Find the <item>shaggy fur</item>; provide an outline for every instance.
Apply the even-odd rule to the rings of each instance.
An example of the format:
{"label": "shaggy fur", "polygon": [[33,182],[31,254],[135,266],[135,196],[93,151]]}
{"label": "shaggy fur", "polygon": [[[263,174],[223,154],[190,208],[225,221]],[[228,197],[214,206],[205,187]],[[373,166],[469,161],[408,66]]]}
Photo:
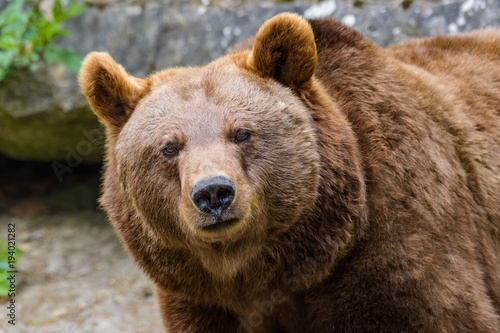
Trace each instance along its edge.
{"label": "shaggy fur", "polygon": [[[333,20],[314,20],[308,23],[294,14],[281,14],[264,23],[247,51],[244,47],[203,67],[164,70],[144,80],[131,77],[105,53],[92,53],[85,59],[80,76],[80,87],[108,131],[107,164],[101,203],[126,247],[155,284],[164,322],[168,332],[498,332],[500,325],[500,30],[419,40],[383,51],[361,35]],[[237,186],[234,201],[223,217],[236,223],[212,231],[200,228],[211,220],[192,203],[189,192],[197,181],[212,176],[225,176]],[[240,142],[236,138],[241,129],[251,134]],[[161,154],[165,147],[175,147],[176,155]]]}

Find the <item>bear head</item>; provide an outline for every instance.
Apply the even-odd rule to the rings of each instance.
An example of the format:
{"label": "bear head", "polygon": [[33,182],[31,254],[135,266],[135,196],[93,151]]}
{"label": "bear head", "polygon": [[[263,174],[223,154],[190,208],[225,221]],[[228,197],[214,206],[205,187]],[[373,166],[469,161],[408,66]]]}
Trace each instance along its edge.
{"label": "bear head", "polygon": [[[215,276],[226,277],[234,276],[264,249],[309,214],[317,203],[321,174],[317,124],[308,102],[315,96],[307,96],[315,84],[313,76],[317,63],[317,52],[313,33],[308,23],[297,15],[283,13],[266,22],[255,36],[252,49],[227,55],[199,68],[167,69],[144,79],[132,77],[106,53],[92,53],[84,60],[79,79],[83,93],[107,131],[107,166],[102,203],[116,229],[133,254],[144,252],[142,264],[159,248],[178,249],[198,258],[204,268]],[[141,239],[144,244],[133,246]]]}

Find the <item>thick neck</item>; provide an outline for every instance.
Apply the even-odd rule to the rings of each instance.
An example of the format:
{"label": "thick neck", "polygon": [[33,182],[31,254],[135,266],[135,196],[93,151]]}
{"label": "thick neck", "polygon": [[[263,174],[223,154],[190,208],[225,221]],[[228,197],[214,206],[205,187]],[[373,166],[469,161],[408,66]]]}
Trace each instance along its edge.
{"label": "thick neck", "polygon": [[[318,81],[313,79],[311,86],[306,90],[299,92],[299,96],[311,111],[316,125],[319,152],[321,159],[320,184],[315,204],[307,213],[302,221],[298,223],[284,236],[288,241],[281,244],[281,248],[275,250],[283,253],[285,274],[296,267],[301,267],[302,271],[298,277],[305,287],[318,282],[325,278],[331,271],[336,263],[349,252],[366,227],[367,221],[364,174],[361,164],[361,158],[357,142],[348,122],[341,113]],[[297,257],[293,257],[289,253],[302,253]]]}

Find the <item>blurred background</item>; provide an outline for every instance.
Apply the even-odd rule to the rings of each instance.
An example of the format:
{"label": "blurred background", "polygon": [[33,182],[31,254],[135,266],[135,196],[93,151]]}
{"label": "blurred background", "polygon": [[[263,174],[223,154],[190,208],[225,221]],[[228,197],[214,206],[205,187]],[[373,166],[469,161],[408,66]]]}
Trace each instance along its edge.
{"label": "blurred background", "polygon": [[[236,44],[253,35],[264,21],[281,12],[295,12],[307,18],[333,17],[360,31],[379,46],[384,47],[419,37],[458,33],[469,30],[500,25],[500,0],[427,1],[421,0],[326,0],[322,1],[184,0],[70,0],[10,1],[0,0],[0,306],[0,332],[163,332],[153,291],[147,279],[137,268],[122,247],[98,205],[104,138],[103,131],[79,90],[76,73],[84,56],[90,51],[107,51],[133,75],[142,77],[167,67],[203,65],[224,54]],[[5,282],[8,259],[6,245],[9,224],[15,224],[17,249],[16,326],[9,325],[6,307],[9,303],[8,286]]]}

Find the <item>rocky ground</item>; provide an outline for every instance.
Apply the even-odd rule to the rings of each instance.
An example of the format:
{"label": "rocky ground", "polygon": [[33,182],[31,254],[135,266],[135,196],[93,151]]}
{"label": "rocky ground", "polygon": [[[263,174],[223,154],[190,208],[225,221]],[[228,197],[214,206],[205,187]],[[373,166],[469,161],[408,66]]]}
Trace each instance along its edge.
{"label": "rocky ground", "polygon": [[[163,331],[155,297],[148,279],[137,268],[122,247],[111,227],[106,221],[104,214],[96,209],[96,199],[98,194],[99,166],[83,166],[62,183],[58,183],[49,165],[6,162],[0,156],[0,203],[0,238],[6,240],[8,223],[15,223],[17,244],[23,252],[18,265],[19,288],[15,298],[16,310],[16,326],[7,324],[6,309],[8,299],[1,299],[0,332],[32,332],[36,333],[69,332],[135,332],[154,333]],[[24,175],[17,177],[14,171]]]}
{"label": "rocky ground", "polygon": [[19,292],[15,299],[17,305],[16,326],[8,325],[4,314],[0,326],[6,332],[32,332],[36,333],[63,332],[162,332],[161,323],[156,303],[149,281],[137,268],[124,250],[102,214],[94,211],[86,211],[77,213],[48,215],[26,218],[5,216],[0,217],[0,225],[4,226],[8,223],[16,223],[19,246],[24,252],[19,264],[19,275],[20,281]]}

